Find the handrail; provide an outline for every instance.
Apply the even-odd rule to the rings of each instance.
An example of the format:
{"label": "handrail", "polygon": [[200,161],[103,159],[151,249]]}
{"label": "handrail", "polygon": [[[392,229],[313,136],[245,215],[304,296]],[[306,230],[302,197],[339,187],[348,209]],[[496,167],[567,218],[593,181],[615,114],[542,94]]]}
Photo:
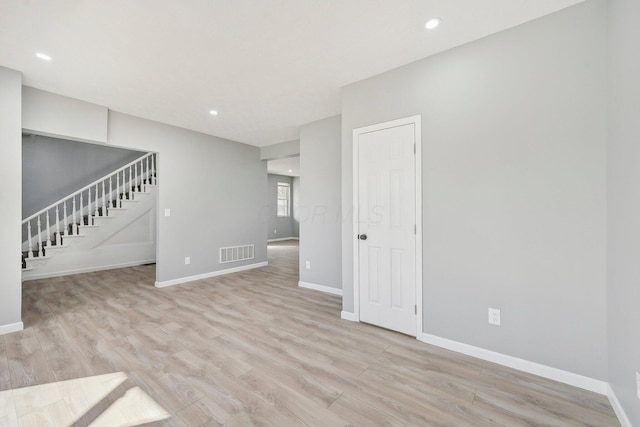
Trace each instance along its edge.
{"label": "handrail", "polygon": [[146,158],[155,154],[151,152],[144,155],[114,171],[107,174],[82,188],[70,194],[41,210],[22,220],[22,225],[29,221],[50,210],[92,187],[99,183],[103,182],[108,178],[130,167],[136,163],[141,161]]}

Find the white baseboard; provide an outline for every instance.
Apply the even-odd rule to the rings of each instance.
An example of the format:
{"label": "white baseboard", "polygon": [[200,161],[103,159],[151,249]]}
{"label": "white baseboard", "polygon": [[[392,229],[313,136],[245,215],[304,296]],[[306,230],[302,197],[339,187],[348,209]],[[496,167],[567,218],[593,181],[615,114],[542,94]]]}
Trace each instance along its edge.
{"label": "white baseboard", "polygon": [[297,237],[284,237],[282,238],[268,239],[267,241],[268,243],[275,242],[291,240],[299,240],[299,238]]}
{"label": "white baseboard", "polygon": [[622,427],[633,427],[628,417],[611,386],[607,384],[608,391],[607,395],[617,417]]}
{"label": "white baseboard", "polygon": [[342,296],[342,289],[321,285],[316,284],[307,282],[299,281],[298,286],[303,288],[310,289],[331,294],[336,295]]}
{"label": "white baseboard", "polygon": [[341,318],[345,320],[356,322],[360,321],[356,317],[355,313],[344,311],[342,311],[341,314]]}
{"label": "white baseboard", "polygon": [[492,351],[462,343],[432,335],[424,333],[416,338],[420,341],[450,350],[522,371],[557,381],[597,393],[603,395],[607,395],[609,387],[607,382],[595,379],[559,369],[551,367],[515,357],[506,355]]}
{"label": "white baseboard", "polygon": [[124,263],[114,264],[103,266],[84,268],[46,273],[29,275],[27,278],[23,278],[22,282],[26,281],[71,275],[94,272],[115,269],[131,267],[148,264],[157,262],[154,258],[148,260],[144,260]]}
{"label": "white baseboard", "polygon": [[160,288],[176,285],[208,278],[223,275],[234,273],[256,268],[264,267],[268,265],[268,261],[252,264],[226,269],[216,271],[197,275],[164,281],[155,281],[155,287]]}
{"label": "white baseboard", "polygon": [[0,325],[0,335],[8,334],[11,333],[21,331],[24,329],[24,325],[22,321],[18,322],[5,325]]}

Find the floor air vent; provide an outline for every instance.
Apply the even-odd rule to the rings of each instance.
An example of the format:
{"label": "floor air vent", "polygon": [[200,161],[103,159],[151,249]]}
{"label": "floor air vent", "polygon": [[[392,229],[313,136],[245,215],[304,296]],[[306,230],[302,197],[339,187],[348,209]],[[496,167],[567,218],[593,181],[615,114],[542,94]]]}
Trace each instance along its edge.
{"label": "floor air vent", "polygon": [[246,245],[242,246],[227,247],[221,248],[220,249],[219,259],[220,257],[220,263],[226,263],[239,261],[243,260],[254,259],[254,245]]}

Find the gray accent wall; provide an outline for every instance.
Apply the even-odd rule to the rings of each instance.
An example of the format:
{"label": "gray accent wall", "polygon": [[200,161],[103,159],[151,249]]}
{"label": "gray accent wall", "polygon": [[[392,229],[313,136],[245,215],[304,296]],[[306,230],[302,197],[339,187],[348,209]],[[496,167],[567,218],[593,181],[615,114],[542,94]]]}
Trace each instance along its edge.
{"label": "gray accent wall", "polygon": [[[158,153],[159,214],[158,225],[157,281],[164,282],[267,261],[265,224],[260,219],[267,189],[266,162],[260,161],[260,148],[111,111],[109,115],[108,144],[115,146]],[[255,259],[227,264],[220,264],[218,253],[219,247],[255,244]],[[191,265],[185,265],[184,257],[191,257]],[[170,216],[165,216],[163,211],[170,208]]]}
{"label": "gray accent wall", "polygon": [[[606,21],[606,3],[591,0],[542,18],[348,86],[343,89],[342,112],[342,208],[345,213],[353,207],[352,152],[352,129],[414,115],[422,115],[423,279],[423,332],[601,380],[607,380],[606,273]],[[351,221],[344,221],[342,231],[343,309],[353,312],[353,229]],[[487,324],[487,309],[501,309],[502,327]],[[306,195],[306,172],[303,176],[302,197]],[[303,158],[305,145],[301,137]]]}
{"label": "gray accent wall", "polygon": [[[264,208],[264,213],[267,219],[267,233],[268,239],[279,239],[295,237],[293,229],[293,203],[295,203],[293,196],[293,192],[292,177],[273,174],[268,174],[267,193],[267,202]],[[277,185],[279,181],[290,184],[291,204],[290,216],[286,217],[277,217]]]}
{"label": "gray accent wall", "polygon": [[0,173],[2,208],[0,212],[0,242],[2,249],[2,256],[0,256],[0,269],[2,276],[0,283],[0,334],[10,331],[22,329],[21,320],[21,266],[18,255],[21,251],[21,201],[22,195],[20,182],[22,165],[21,158],[21,108],[22,98],[21,94],[22,76],[20,72],[0,66],[0,158],[2,162]]}
{"label": "gray accent wall", "polygon": [[87,143],[34,135],[24,135],[22,139],[23,154],[22,159],[23,172],[22,177],[22,217],[25,218],[122,166],[142,156],[143,152],[129,150],[97,144]]}
{"label": "gray accent wall", "polygon": [[[300,281],[333,288],[342,289],[341,226],[341,166],[340,162],[341,140],[341,116],[335,116],[302,126],[300,134],[300,201],[298,209],[300,228]],[[311,261],[311,268],[306,270],[306,261]]]}
{"label": "gray accent wall", "polygon": [[608,20],[609,28],[609,81],[610,87],[609,112],[608,171],[608,195],[609,199],[608,226],[609,245],[608,250],[608,321],[609,383],[630,420],[632,426],[640,426],[640,401],[637,395],[635,374],[640,371],[640,252],[640,80],[640,56],[637,51],[640,32],[637,19],[640,15],[640,3],[635,0],[610,0]]}

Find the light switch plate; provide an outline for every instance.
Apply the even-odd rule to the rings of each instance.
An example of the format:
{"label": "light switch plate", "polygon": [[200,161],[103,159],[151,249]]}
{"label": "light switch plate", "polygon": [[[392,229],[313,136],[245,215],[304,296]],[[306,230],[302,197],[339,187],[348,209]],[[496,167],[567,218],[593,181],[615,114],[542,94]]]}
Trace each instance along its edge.
{"label": "light switch plate", "polygon": [[171,213],[170,208],[165,208],[164,211],[164,216],[166,217],[170,217]]}

